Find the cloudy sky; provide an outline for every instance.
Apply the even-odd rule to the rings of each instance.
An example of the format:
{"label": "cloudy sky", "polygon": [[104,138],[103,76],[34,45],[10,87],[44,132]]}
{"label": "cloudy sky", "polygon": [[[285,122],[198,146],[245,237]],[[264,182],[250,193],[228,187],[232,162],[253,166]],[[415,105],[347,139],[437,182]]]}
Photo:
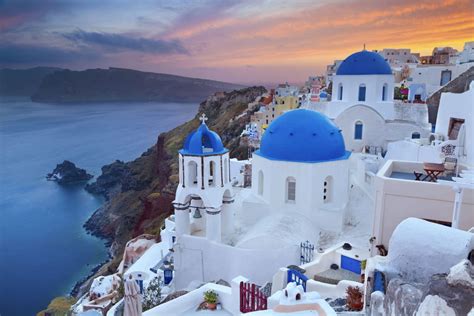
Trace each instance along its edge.
{"label": "cloudy sky", "polygon": [[397,48],[408,48],[423,54],[430,54],[434,46],[450,46],[461,50],[465,41],[473,41],[474,27],[472,0],[445,1],[421,0],[307,0],[251,0],[245,1],[223,0],[128,0],[0,0],[0,67],[24,68],[41,65],[59,66],[73,69],[121,67],[199,77],[242,83],[266,83],[282,81],[301,82],[310,74],[324,73],[325,65],[336,59],[342,59],[351,53],[362,49],[364,42],[368,49]]}

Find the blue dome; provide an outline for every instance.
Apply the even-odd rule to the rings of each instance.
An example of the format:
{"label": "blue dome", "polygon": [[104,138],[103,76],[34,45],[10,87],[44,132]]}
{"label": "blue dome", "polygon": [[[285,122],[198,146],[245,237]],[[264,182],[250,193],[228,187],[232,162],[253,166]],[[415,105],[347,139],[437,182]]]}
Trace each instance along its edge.
{"label": "blue dome", "polygon": [[331,120],[324,115],[318,112],[304,109],[296,109],[288,112],[282,115],[270,124],[262,138],[260,148],[255,154],[272,160],[298,162],[320,162],[343,159],[347,159],[351,154],[345,150],[344,140],[340,130]]}
{"label": "blue dome", "polygon": [[337,70],[336,75],[391,75],[392,73],[390,66],[384,59],[382,56],[377,53],[364,50],[355,53],[346,58],[340,65]]}
{"label": "blue dome", "polygon": [[221,139],[218,134],[208,129],[207,125],[204,123],[202,123],[197,130],[191,133],[186,137],[183,148],[178,152],[184,155],[194,155],[201,156],[221,154],[228,152],[228,151],[223,145]]}
{"label": "blue dome", "polygon": [[328,96],[326,92],[322,91],[319,95],[320,98],[327,98],[327,96]]}

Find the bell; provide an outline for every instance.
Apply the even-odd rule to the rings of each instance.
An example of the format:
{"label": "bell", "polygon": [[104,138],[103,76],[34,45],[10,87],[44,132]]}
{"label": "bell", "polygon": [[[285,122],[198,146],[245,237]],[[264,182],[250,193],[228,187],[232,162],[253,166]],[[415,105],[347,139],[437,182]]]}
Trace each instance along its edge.
{"label": "bell", "polygon": [[198,218],[202,218],[202,216],[199,209],[200,208],[196,208],[194,213],[193,218],[198,219]]}

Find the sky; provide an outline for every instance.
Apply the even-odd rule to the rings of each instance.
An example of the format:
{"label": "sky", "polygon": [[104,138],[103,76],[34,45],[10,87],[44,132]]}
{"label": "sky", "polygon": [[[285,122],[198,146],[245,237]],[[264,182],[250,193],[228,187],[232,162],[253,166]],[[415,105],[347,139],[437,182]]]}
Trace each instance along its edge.
{"label": "sky", "polygon": [[310,75],[323,74],[326,66],[336,59],[343,59],[354,52],[362,50],[365,43],[367,50],[389,48],[407,48],[428,56],[436,46],[451,46],[461,51],[465,42],[474,40],[474,3],[470,0],[446,1],[420,0],[416,1],[400,0],[241,0],[163,0],[0,0],[0,67],[23,68],[38,66],[54,66],[76,69],[119,67],[212,79],[244,84],[290,82],[302,82]]}

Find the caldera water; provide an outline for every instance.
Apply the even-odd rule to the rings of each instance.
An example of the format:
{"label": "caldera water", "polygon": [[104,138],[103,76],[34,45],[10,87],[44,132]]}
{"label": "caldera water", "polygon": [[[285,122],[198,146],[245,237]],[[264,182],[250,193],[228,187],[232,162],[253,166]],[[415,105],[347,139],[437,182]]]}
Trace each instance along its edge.
{"label": "caldera water", "polygon": [[52,171],[56,165],[67,159],[97,177],[102,166],[117,159],[127,161],[135,159],[155,143],[159,133],[169,130],[191,119],[197,113],[198,105],[190,103],[130,103],[42,104],[16,98],[0,100],[0,312],[0,316],[33,315],[46,307],[52,298],[68,294],[76,282],[89,274],[91,269],[108,258],[108,253],[103,241],[86,233],[82,226],[89,217],[103,202],[101,198],[92,196],[83,189],[83,185],[63,186],[45,179],[46,174]]}

